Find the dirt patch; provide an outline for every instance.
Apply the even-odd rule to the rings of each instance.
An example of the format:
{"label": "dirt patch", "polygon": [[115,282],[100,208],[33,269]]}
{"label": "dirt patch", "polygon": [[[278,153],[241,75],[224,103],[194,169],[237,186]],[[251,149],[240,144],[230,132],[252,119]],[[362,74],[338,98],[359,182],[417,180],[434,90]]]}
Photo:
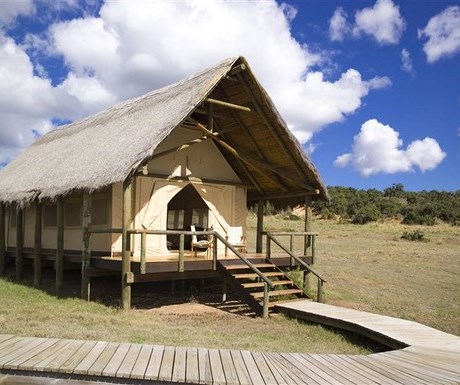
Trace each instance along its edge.
{"label": "dirt patch", "polygon": [[181,304],[177,304],[160,306],[145,311],[149,313],[154,313],[160,315],[191,315],[218,314],[220,315],[224,313],[224,311],[214,307],[198,303],[185,303]]}

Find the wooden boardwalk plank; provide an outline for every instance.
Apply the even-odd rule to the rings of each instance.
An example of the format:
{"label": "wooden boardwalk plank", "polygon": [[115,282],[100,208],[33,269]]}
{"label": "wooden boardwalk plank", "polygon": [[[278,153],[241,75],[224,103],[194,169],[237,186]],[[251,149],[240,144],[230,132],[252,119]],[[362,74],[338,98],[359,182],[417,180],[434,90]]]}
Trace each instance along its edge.
{"label": "wooden boardwalk plank", "polygon": [[102,373],[103,376],[116,377],[116,374],[130,348],[130,343],[120,343],[117,348],[113,355],[103,370]]}
{"label": "wooden boardwalk plank", "polygon": [[23,355],[28,353],[32,349],[44,342],[44,339],[40,338],[33,339],[25,339],[10,347],[10,349],[5,349],[6,354],[2,355],[0,358],[0,365],[4,366],[10,361],[20,358]]}
{"label": "wooden boardwalk plank", "polygon": [[60,372],[60,369],[72,356],[76,354],[79,349],[85,344],[85,341],[77,340],[72,340],[70,344],[63,349],[60,354],[53,358],[47,365],[42,367],[44,370],[53,372]]}
{"label": "wooden boardwalk plank", "polygon": [[144,379],[144,378],[149,362],[153,349],[153,345],[149,345],[143,344],[140,351],[135,364],[131,372],[131,378],[136,379]]}
{"label": "wooden boardwalk plank", "polygon": [[265,384],[270,385],[275,385],[278,383],[277,382],[271,371],[271,370],[266,361],[262,353],[258,352],[253,352],[252,355],[262,377],[263,377]]}
{"label": "wooden boardwalk plank", "polygon": [[251,379],[245,364],[240,350],[230,350],[230,354],[232,358],[236,373],[237,373],[239,384],[244,385],[248,385],[252,384]]}
{"label": "wooden boardwalk plank", "polygon": [[176,347],[175,352],[174,365],[172,375],[172,382],[185,382],[186,376],[186,348],[184,347]]}
{"label": "wooden boardwalk plank", "polygon": [[200,380],[200,384],[208,384],[212,383],[212,376],[211,367],[208,349],[200,348],[198,348],[199,371]]}
{"label": "wooden boardwalk plank", "polygon": [[74,372],[76,374],[86,375],[91,367],[96,361],[102,353],[109,343],[98,341],[92,349],[80,363],[75,367]]}
{"label": "wooden boardwalk plank", "polygon": [[91,366],[88,370],[88,375],[97,376],[101,376],[105,367],[109,362],[112,358],[118,348],[120,344],[111,342],[106,345],[102,352],[97,359]]}
{"label": "wooden boardwalk plank", "polygon": [[60,351],[70,344],[71,340],[60,340],[54,344],[49,348],[28,359],[21,364],[21,370],[30,371],[37,371],[41,370],[39,364],[46,368],[47,360],[52,360],[55,355],[60,353]]}
{"label": "wooden boardwalk plank", "polygon": [[171,381],[173,371],[174,363],[175,352],[175,348],[170,346],[166,346],[165,348],[161,365],[158,378],[159,381]]}
{"label": "wooden boardwalk plank", "polygon": [[162,362],[164,351],[164,346],[154,345],[153,347],[151,356],[145,372],[144,378],[148,380],[157,380],[158,378]]}
{"label": "wooden boardwalk plank", "polygon": [[209,349],[209,353],[210,367],[211,368],[213,384],[224,385],[226,384],[226,380],[221,360],[220,354],[218,349]]}
{"label": "wooden boardwalk plank", "polygon": [[49,348],[60,340],[56,339],[43,339],[42,343],[35,347],[36,348],[31,348],[28,352],[7,363],[3,366],[5,369],[18,370],[21,365],[25,362]]}
{"label": "wooden boardwalk plank", "polygon": [[198,349],[193,347],[187,348],[186,357],[187,362],[186,365],[186,383],[197,384],[200,382],[199,373],[198,352]]}
{"label": "wooden boardwalk plank", "polygon": [[226,381],[226,384],[231,385],[238,385],[240,384],[235,366],[233,362],[233,359],[231,355],[230,350],[226,349],[220,349],[219,353],[220,351],[221,360]]}
{"label": "wooden boardwalk plank", "polygon": [[21,349],[29,343],[30,339],[22,337],[17,337],[17,338],[13,340],[6,346],[0,350],[0,359],[5,356],[8,356],[17,351]]}
{"label": "wooden boardwalk plank", "polygon": [[135,365],[142,346],[143,345],[137,344],[131,344],[127,353],[116,373],[116,377],[127,378],[131,378],[131,373]]}
{"label": "wooden boardwalk plank", "polygon": [[297,384],[301,383],[297,381],[294,376],[289,376],[286,372],[280,362],[285,360],[278,355],[273,355],[277,357],[275,358],[272,357],[271,353],[264,352],[263,354],[266,361],[269,366],[276,381],[280,385],[286,385]]}
{"label": "wooden boardwalk plank", "polygon": [[96,341],[86,341],[80,348],[80,349],[73,354],[60,368],[60,373],[73,373],[75,369],[82,360],[86,357],[96,344]]}
{"label": "wooden boardwalk plank", "polygon": [[304,354],[292,354],[292,353],[288,355],[303,365],[304,371],[316,381],[319,383],[337,384],[341,383],[337,379],[330,375],[325,371],[318,367],[312,364],[312,362],[308,360],[305,356],[309,356]]}
{"label": "wooden boardwalk plank", "polygon": [[262,385],[266,383],[264,381],[259,371],[257,364],[256,364],[252,355],[250,351],[242,351],[241,354],[253,384],[258,384]]}

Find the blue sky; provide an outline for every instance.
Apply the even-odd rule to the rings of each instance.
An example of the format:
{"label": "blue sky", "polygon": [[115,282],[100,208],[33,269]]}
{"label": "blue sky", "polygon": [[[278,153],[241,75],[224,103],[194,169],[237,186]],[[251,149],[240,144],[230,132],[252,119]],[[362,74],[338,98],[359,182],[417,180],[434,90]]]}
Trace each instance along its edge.
{"label": "blue sky", "polygon": [[459,190],[460,184],[460,5],[458,1],[431,0],[284,1],[229,1],[211,0],[155,2],[151,1],[0,0],[0,167],[6,164],[37,138],[60,124],[84,117],[121,101],[178,80],[230,56],[244,55],[292,130],[309,154],[328,185],[383,189],[395,183],[403,183],[407,190]]}

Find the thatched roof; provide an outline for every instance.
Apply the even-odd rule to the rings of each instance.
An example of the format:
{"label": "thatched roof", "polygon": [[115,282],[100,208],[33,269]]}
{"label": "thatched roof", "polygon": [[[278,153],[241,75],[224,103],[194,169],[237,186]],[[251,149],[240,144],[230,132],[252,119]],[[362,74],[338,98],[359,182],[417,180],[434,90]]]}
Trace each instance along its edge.
{"label": "thatched roof", "polygon": [[[0,201],[26,204],[34,199],[55,198],[69,193],[74,190],[87,190],[92,191],[123,180],[137,170],[140,165],[151,157],[158,146],[174,129],[191,117],[199,120],[196,110],[210,97],[248,106],[253,110],[249,113],[241,113],[215,106],[215,131],[222,131],[221,138],[231,146],[276,168],[273,178],[256,171],[250,165],[244,164],[219,145],[221,151],[242,181],[253,187],[248,190],[249,196],[269,195],[302,189],[288,178],[298,178],[317,192],[317,198],[328,199],[328,193],[316,169],[303,152],[300,145],[290,132],[268,96],[251,72],[244,58],[229,58],[213,67],[179,82],[134,99],[123,102],[97,114],[58,128],[39,139],[9,164],[0,171]],[[247,68],[234,76],[229,76],[232,70],[243,63]],[[288,179],[281,178],[279,173],[287,173]]]}

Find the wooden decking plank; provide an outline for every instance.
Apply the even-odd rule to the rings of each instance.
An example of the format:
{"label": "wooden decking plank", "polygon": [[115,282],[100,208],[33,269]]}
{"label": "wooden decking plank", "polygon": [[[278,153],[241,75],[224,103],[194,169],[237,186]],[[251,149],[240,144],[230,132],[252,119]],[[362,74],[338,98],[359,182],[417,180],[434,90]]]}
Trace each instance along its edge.
{"label": "wooden decking plank", "polygon": [[186,383],[198,384],[200,381],[199,372],[198,353],[198,349],[193,347],[187,347],[186,358],[187,361],[186,366]]}
{"label": "wooden decking plank", "polygon": [[292,353],[279,353],[289,365],[289,371],[295,372],[299,378],[306,383],[311,384],[316,384],[329,383],[332,381],[327,381],[322,377],[318,376],[318,374],[312,371],[308,367],[308,361],[299,359],[298,354]]}
{"label": "wooden decking plank", "polygon": [[187,354],[186,349],[185,347],[177,347],[175,348],[175,352],[174,365],[172,375],[172,382],[185,382],[186,376],[186,357],[187,359],[186,352]]}
{"label": "wooden decking plank", "polygon": [[102,352],[95,362],[90,367],[87,374],[94,376],[101,376],[104,369],[112,358],[118,348],[120,344],[111,342],[107,344]]}
{"label": "wooden decking plank", "polygon": [[13,338],[15,338],[15,336],[13,335],[0,335],[0,350],[3,343],[4,342]]}
{"label": "wooden decking plank", "polygon": [[229,350],[227,349],[220,349],[221,363],[222,361],[223,370],[225,375],[226,383],[229,385],[236,385],[240,384],[234,363],[231,355]]}
{"label": "wooden decking plank", "polygon": [[208,349],[209,352],[210,366],[212,374],[213,384],[226,384],[226,380],[221,360],[220,354],[218,349]]}
{"label": "wooden decking plank", "polygon": [[11,342],[11,343],[4,347],[0,351],[0,359],[5,356],[9,355],[15,351],[20,350],[23,346],[27,346],[27,344],[29,341],[29,339],[24,337],[19,337],[12,341]]}
{"label": "wooden decking plank", "polygon": [[198,348],[199,371],[200,380],[200,384],[208,384],[212,383],[212,376],[211,367],[208,349],[202,348]]}
{"label": "wooden decking plank", "polygon": [[73,373],[78,374],[86,375],[91,367],[96,361],[102,353],[108,344],[107,342],[98,341],[93,347],[92,349],[84,358],[75,368]]}
{"label": "wooden decking plank", "polygon": [[304,355],[303,358],[308,361],[313,365],[321,369],[322,371],[327,373],[337,381],[344,384],[357,384],[353,381],[347,377],[346,373],[344,373],[340,370],[336,370],[336,368],[327,361],[321,359],[321,355],[314,354],[307,356]]}
{"label": "wooden decking plank", "polygon": [[252,355],[256,364],[259,369],[259,373],[260,373],[264,380],[265,384],[270,385],[275,385],[278,383],[273,375],[271,370],[266,361],[264,355],[259,352],[253,352]]}
{"label": "wooden decking plank", "polygon": [[266,361],[270,368],[272,373],[275,378],[276,382],[280,385],[285,385],[298,384],[300,383],[296,381],[291,377],[286,375],[285,371],[284,371],[279,363],[280,360],[282,360],[282,357],[277,357],[278,359],[277,360],[272,358],[270,354],[266,352],[265,352],[261,354],[263,354]]}
{"label": "wooden decking plank", "polygon": [[60,367],[59,372],[62,373],[73,373],[75,369],[82,360],[86,357],[96,344],[96,341],[86,341],[75,354],[74,354]]}
{"label": "wooden decking plank", "polygon": [[0,365],[5,365],[9,362],[18,358],[21,358],[21,356],[28,353],[32,349],[44,342],[46,340],[43,338],[27,338],[18,343],[14,345],[9,349],[5,349],[6,354],[0,357]]}
{"label": "wooden decking plank", "polygon": [[116,377],[127,378],[131,378],[131,373],[135,365],[142,346],[143,345],[137,344],[130,344],[129,350],[126,355],[116,373]]}
{"label": "wooden decking plank", "polygon": [[136,379],[144,379],[145,374],[147,369],[154,346],[146,344],[142,344],[141,349],[138,356],[135,364],[131,372],[131,378]]}
{"label": "wooden decking plank", "polygon": [[151,356],[145,372],[144,378],[148,380],[157,380],[159,375],[160,370],[162,363],[163,356],[164,352],[164,346],[154,345],[153,347]]}
{"label": "wooden decking plank", "polygon": [[110,377],[116,377],[116,374],[124,359],[128,352],[130,347],[130,343],[120,343],[110,360],[102,371],[102,375]]}
{"label": "wooden decking plank", "polygon": [[347,378],[357,384],[376,384],[376,382],[365,373],[359,372],[354,370],[348,365],[342,361],[340,359],[337,355],[331,354],[326,354],[322,355],[315,356],[327,362],[333,366],[336,371],[340,371]]}
{"label": "wooden decking plank", "polygon": [[58,339],[45,338],[47,339],[43,339],[43,342],[34,348],[30,349],[27,353],[23,354],[20,356],[4,365],[3,366],[4,369],[19,370],[22,364],[26,361],[46,350],[59,341]]}
{"label": "wooden decking plank", "polygon": [[27,360],[21,364],[21,370],[30,371],[41,371],[47,364],[50,361],[71,343],[71,340],[60,340],[54,344],[49,348],[41,352]]}
{"label": "wooden decking plank", "polygon": [[299,363],[303,365],[303,370],[307,372],[311,376],[315,375],[314,379],[320,383],[325,382],[329,384],[341,384],[338,380],[325,371],[313,364],[307,358],[308,354],[292,354],[291,352],[290,356],[296,359]]}
{"label": "wooden decking plank", "polygon": [[248,385],[252,384],[252,382],[249,374],[241,354],[241,351],[237,350],[230,350],[230,354],[232,358],[233,362],[238,378],[240,384],[243,385]]}
{"label": "wooden decking plank", "polygon": [[62,365],[70,358],[81,348],[85,341],[77,340],[71,340],[70,344],[66,348],[62,350],[60,354],[55,357],[46,365],[41,368],[48,372],[59,372]]}
{"label": "wooden decking plank", "polygon": [[23,339],[22,337],[12,336],[12,338],[7,338],[3,339],[0,343],[0,354],[6,347],[16,343],[17,342]]}
{"label": "wooden decking plank", "polygon": [[265,384],[263,378],[260,373],[258,368],[250,351],[242,351],[241,354],[253,384],[261,385]]}
{"label": "wooden decking plank", "polygon": [[171,381],[174,364],[175,351],[175,347],[167,346],[164,348],[164,352],[158,378],[158,381]]}
{"label": "wooden decking plank", "polygon": [[277,367],[279,372],[287,383],[288,385],[295,384],[300,384],[317,383],[312,378],[307,376],[303,368],[301,370],[294,365],[280,353],[263,353],[270,358],[271,365]]}

